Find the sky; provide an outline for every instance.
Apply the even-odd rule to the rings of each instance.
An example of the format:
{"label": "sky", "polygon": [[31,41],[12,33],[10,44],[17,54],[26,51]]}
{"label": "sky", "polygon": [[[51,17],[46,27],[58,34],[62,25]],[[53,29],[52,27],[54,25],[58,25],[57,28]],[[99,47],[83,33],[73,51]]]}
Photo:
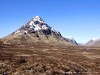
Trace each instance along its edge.
{"label": "sky", "polygon": [[0,0],[0,38],[1,38],[13,32],[29,21],[32,17],[36,16],[40,16],[48,25],[52,27],[56,30],[61,32],[61,34],[65,37],[72,37],[79,43],[85,43],[91,39],[98,38],[100,38],[100,0]]}

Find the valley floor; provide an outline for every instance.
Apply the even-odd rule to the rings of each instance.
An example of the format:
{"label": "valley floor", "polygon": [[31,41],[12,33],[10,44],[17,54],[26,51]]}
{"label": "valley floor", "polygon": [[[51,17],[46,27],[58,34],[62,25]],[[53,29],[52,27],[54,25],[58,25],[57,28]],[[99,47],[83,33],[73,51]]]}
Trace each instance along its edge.
{"label": "valley floor", "polygon": [[36,45],[32,44],[30,45],[0,45],[0,75],[100,75],[100,48],[96,47],[89,47],[71,46],[64,46],[58,45],[60,46],[48,45],[42,45],[44,44]]}

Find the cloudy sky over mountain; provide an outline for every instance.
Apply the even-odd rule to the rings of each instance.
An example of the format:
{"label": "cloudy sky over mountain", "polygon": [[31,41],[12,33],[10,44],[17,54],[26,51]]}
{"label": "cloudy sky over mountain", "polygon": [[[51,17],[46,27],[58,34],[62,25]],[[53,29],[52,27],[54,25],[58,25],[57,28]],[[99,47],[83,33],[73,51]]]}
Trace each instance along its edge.
{"label": "cloudy sky over mountain", "polygon": [[100,0],[0,0],[0,37],[3,37],[14,31],[20,27],[24,24],[34,16],[38,15],[42,17],[46,23],[55,29],[61,32],[63,36],[68,37],[73,37],[77,42],[81,42],[84,43],[93,38],[100,38]]}

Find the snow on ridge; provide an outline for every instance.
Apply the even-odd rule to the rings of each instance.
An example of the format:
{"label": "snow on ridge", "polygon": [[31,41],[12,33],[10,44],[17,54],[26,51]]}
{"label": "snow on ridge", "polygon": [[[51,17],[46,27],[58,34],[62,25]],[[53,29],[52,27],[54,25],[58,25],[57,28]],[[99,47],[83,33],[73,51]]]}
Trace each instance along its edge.
{"label": "snow on ridge", "polygon": [[43,19],[40,17],[39,16],[35,16],[34,18],[33,16],[33,21],[39,21],[40,23],[44,23]]}
{"label": "snow on ridge", "polygon": [[72,37],[70,36],[65,38],[69,38],[71,40],[76,40]]}
{"label": "snow on ridge", "polygon": [[75,44],[77,44],[76,40],[72,37],[65,37],[65,39],[68,39],[66,40]]}
{"label": "snow on ridge", "polygon": [[20,30],[18,30],[14,33],[16,34],[20,33]]}

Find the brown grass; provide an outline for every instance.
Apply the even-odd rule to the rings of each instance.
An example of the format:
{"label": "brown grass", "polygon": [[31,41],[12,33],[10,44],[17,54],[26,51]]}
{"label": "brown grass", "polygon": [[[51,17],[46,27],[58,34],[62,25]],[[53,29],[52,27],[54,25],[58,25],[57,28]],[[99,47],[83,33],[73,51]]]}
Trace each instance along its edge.
{"label": "brown grass", "polygon": [[0,45],[0,74],[3,75],[100,75],[100,57],[99,52],[100,54],[100,48],[95,47],[88,47],[70,46],[65,46],[61,45],[57,46],[45,44],[41,44],[35,45],[37,44],[32,44],[30,45]]}

